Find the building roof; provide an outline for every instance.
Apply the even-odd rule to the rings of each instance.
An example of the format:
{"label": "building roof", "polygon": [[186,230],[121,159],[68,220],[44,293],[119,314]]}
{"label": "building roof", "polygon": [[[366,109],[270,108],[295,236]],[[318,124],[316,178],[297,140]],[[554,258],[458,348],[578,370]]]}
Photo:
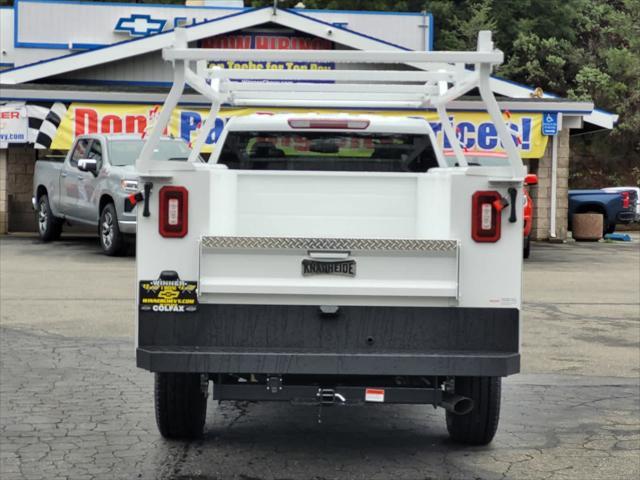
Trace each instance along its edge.
{"label": "building roof", "polygon": [[[164,100],[169,91],[169,87],[160,86],[96,85],[76,85],[36,83],[26,83],[18,85],[0,85],[3,98],[14,101],[53,102],[57,101],[68,102],[105,103],[105,92],[109,93],[109,103],[161,104]],[[573,116],[586,116],[592,111],[593,104],[589,102],[574,101],[560,98],[545,98],[541,99],[527,98],[511,98],[498,95],[497,99],[501,109],[513,112],[561,112],[566,115]],[[450,103],[448,109],[452,111],[484,111],[484,107],[480,97],[468,95]],[[210,101],[188,87],[182,98],[181,104],[204,108],[210,107]]]}
{"label": "building roof", "polygon": [[[300,31],[356,49],[390,51],[407,49],[401,46],[340,26],[321,21],[293,10],[264,7],[257,9],[248,9],[185,28],[188,41],[193,41],[269,23],[275,24]],[[129,40],[111,45],[22,66],[0,72],[0,82],[3,86],[1,98],[12,98],[9,94],[23,89],[9,87],[45,79],[58,75],[73,71],[105,64],[163,49],[172,45],[174,41],[173,29],[164,32],[137,39]],[[506,80],[493,77],[490,84],[496,94],[520,101],[531,98],[534,89]],[[603,128],[613,128],[619,116],[597,109],[586,111],[582,109],[588,104],[581,102],[580,108],[571,112],[583,115],[585,121]],[[557,103],[558,108],[573,103],[550,94],[543,94],[544,103],[535,98],[536,107],[529,110],[552,110],[542,106]],[[135,92],[129,92],[130,101],[138,103],[152,102],[157,103],[158,93],[141,91],[141,87],[136,87]],[[419,63],[409,64],[417,69],[428,69]],[[127,89],[119,89],[121,98],[126,98]],[[74,85],[73,89],[79,92],[84,90]],[[80,98],[89,96],[88,89]],[[43,95],[45,91],[31,87]],[[115,101],[115,97],[110,94],[110,101]],[[559,108],[555,111],[564,111]]]}

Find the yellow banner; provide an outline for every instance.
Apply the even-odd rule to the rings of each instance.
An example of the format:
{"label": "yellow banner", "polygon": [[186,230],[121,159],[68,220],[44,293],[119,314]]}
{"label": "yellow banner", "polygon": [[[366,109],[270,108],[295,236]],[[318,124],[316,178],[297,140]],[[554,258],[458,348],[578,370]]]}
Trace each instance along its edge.
{"label": "yellow banner", "polygon": [[[51,148],[56,149],[68,150],[76,136],[89,133],[120,133],[141,134],[153,124],[161,106],[121,104],[90,104],[72,103],[67,111],[54,137]],[[450,114],[458,141],[469,155],[479,152],[486,154],[503,152],[494,126],[486,112],[467,112],[455,111]],[[549,138],[541,133],[542,113],[510,113],[505,112],[504,119],[523,158],[542,158]],[[187,142],[194,140],[200,127],[209,111],[205,109],[180,107],[174,110],[168,127],[164,133],[182,138]],[[318,112],[318,109],[274,108],[230,108],[222,110],[202,152],[211,152],[228,118],[258,112]],[[401,116],[422,117],[429,121],[441,144],[444,138],[441,125],[435,112],[405,111],[385,111],[340,110],[322,109],[322,113],[335,113],[374,114],[386,116]],[[452,148],[447,138],[445,139],[444,149]]]}

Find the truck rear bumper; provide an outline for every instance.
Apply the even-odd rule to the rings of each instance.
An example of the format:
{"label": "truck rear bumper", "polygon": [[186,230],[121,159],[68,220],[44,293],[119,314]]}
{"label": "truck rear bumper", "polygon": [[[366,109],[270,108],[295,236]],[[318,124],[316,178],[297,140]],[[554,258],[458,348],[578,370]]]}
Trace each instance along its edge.
{"label": "truck rear bumper", "polygon": [[486,352],[458,352],[446,351],[417,353],[390,353],[368,354],[358,353],[348,354],[297,352],[234,351],[217,349],[197,350],[185,349],[181,351],[175,348],[165,347],[145,347],[137,349],[137,366],[155,372],[219,372],[232,373],[236,372],[275,374],[344,375],[406,375],[471,376],[506,376],[520,372],[520,355],[516,353]]}
{"label": "truck rear bumper", "polygon": [[619,212],[617,216],[617,222],[620,223],[630,223],[636,220],[636,212],[632,211],[622,211],[624,212]]}
{"label": "truck rear bumper", "polygon": [[118,221],[120,232],[126,234],[135,234],[136,232],[136,221],[134,220],[120,220]]}
{"label": "truck rear bumper", "polygon": [[515,309],[425,307],[341,307],[336,316],[323,315],[318,306],[236,305],[201,305],[195,313],[171,313],[139,312],[139,345],[137,349],[137,366],[155,372],[247,373],[327,375],[419,375],[458,376],[506,376],[520,371],[519,341],[519,311]]}

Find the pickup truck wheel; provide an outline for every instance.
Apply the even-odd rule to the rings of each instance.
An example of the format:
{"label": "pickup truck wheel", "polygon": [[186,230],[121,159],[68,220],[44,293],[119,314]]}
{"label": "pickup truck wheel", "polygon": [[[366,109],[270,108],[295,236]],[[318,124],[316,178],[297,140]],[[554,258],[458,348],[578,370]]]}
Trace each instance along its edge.
{"label": "pickup truck wheel", "polygon": [[102,210],[99,223],[99,235],[101,248],[106,255],[115,256],[123,254],[127,247],[126,241],[123,234],[120,232],[115,208],[113,204],[109,202]]}
{"label": "pickup truck wheel", "polygon": [[523,254],[523,258],[528,259],[530,255],[530,236],[528,236],[524,238]]}
{"label": "pickup truck wheel", "polygon": [[456,415],[450,412],[446,412],[446,422],[448,431],[452,440],[462,443],[476,445],[485,445],[491,442],[497,430],[500,412],[501,382],[501,377],[455,377],[455,393],[472,399],[474,403],[473,409],[467,415]]}
{"label": "pickup truck wheel", "polygon": [[49,204],[48,195],[44,194],[39,197],[36,215],[39,236],[42,241],[47,242],[58,239],[61,235],[63,223],[62,219],[55,217],[52,212]]}
{"label": "pickup truck wheel", "polygon": [[155,410],[157,426],[162,436],[171,439],[191,439],[201,437],[205,423],[207,403],[207,393],[203,386],[200,374],[182,373],[155,373]]}

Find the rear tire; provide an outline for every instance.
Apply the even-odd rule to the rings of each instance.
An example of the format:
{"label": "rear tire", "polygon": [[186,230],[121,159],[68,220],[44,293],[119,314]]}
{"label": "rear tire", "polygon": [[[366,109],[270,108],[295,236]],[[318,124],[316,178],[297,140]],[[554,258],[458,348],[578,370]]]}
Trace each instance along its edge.
{"label": "rear tire", "polygon": [[122,255],[126,252],[128,245],[124,236],[120,231],[115,207],[112,203],[108,203],[103,208],[101,212],[98,228],[101,249],[107,256],[117,256]]}
{"label": "rear tire", "polygon": [[501,392],[501,377],[455,377],[455,394],[472,398],[474,405],[472,411],[465,415],[457,415],[446,412],[446,422],[448,431],[452,440],[461,443],[476,445],[486,445],[491,442],[495,435],[499,421]]}
{"label": "rear tire", "polygon": [[615,232],[616,228],[616,224],[615,223],[613,224],[605,224],[604,234],[612,234]]}
{"label": "rear tire", "polygon": [[59,239],[62,232],[63,220],[53,215],[48,198],[48,194],[42,194],[38,199],[38,209],[36,213],[36,218],[39,236],[43,242],[47,242]]}
{"label": "rear tire", "polygon": [[523,254],[523,258],[528,259],[530,255],[530,236],[528,236],[524,238]]}
{"label": "rear tire", "polygon": [[207,393],[203,391],[200,374],[184,373],[155,373],[155,410],[157,426],[162,436],[169,439],[193,439],[202,436],[206,416],[207,400]]}

